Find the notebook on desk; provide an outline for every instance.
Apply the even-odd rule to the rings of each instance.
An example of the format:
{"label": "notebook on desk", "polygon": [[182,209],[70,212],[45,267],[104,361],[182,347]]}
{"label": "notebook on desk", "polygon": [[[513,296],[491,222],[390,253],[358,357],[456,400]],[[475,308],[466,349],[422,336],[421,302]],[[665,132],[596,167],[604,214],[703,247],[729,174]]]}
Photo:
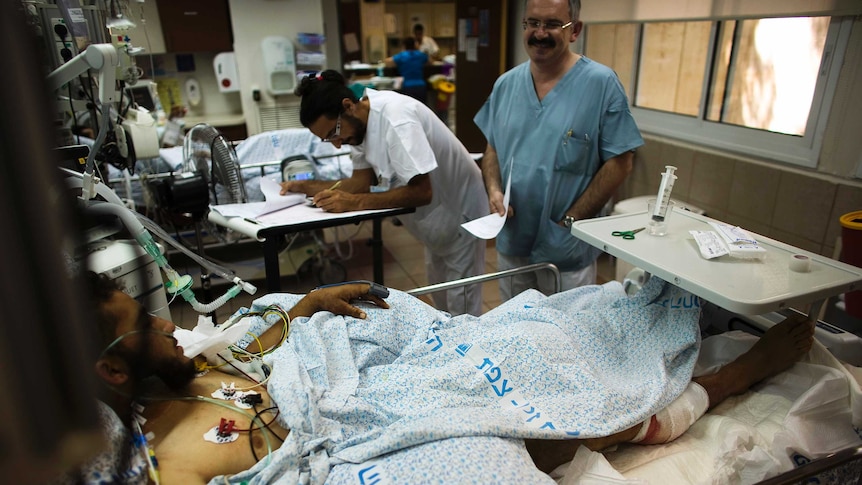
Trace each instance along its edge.
{"label": "notebook on desk", "polygon": [[261,216],[275,212],[299,204],[304,204],[306,201],[306,195],[302,193],[288,193],[284,195],[280,195],[281,186],[273,180],[263,177],[261,179],[261,189],[266,200],[263,202],[253,202],[247,203],[212,205],[211,209],[226,217],[240,217],[248,219],[256,220]]}

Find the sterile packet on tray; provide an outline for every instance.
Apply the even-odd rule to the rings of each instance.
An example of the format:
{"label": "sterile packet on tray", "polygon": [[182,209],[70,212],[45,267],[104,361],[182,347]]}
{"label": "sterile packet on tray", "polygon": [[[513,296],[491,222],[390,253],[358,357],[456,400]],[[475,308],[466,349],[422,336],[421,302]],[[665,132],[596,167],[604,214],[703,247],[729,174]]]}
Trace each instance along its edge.
{"label": "sterile packet on tray", "polygon": [[766,250],[758,244],[755,238],[749,233],[740,227],[716,222],[708,222],[714,228],[723,239],[729,251],[731,257],[742,259],[763,259],[766,255]]}
{"label": "sterile packet on tray", "polygon": [[701,256],[706,259],[712,259],[724,255],[729,254],[729,251],[717,233],[713,231],[703,231],[691,230],[690,233],[694,238],[698,246]]}
{"label": "sterile packet on tray", "polygon": [[766,250],[760,246],[751,234],[739,227],[715,222],[708,222],[717,231],[688,231],[695,239],[701,254],[706,259],[711,259],[725,255],[740,259],[763,259],[766,255]]}

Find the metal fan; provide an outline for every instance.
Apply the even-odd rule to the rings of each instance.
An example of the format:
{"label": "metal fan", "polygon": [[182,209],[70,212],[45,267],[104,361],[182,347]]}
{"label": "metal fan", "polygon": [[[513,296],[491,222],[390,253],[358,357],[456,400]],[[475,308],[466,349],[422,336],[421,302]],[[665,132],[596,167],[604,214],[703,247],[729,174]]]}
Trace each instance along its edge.
{"label": "metal fan", "polygon": [[[207,124],[199,124],[191,127],[184,140],[183,157],[186,171],[198,171],[205,174],[209,183],[214,204],[225,203],[244,203],[248,201],[247,195],[243,181],[239,162],[235,151],[230,142],[213,127]],[[229,200],[219,201],[216,189],[217,183],[225,187]],[[207,159],[211,160],[210,168],[207,167]],[[209,151],[201,151],[205,146]]]}
{"label": "metal fan", "polygon": [[[248,201],[240,170],[240,165],[236,154],[231,144],[217,129],[207,124],[197,124],[190,129],[184,138],[183,149],[183,170],[189,172],[196,172],[202,175],[209,185],[212,204],[227,203],[244,203]],[[204,256],[204,246],[201,227],[202,223],[201,219],[196,218],[194,222],[196,239],[199,255]],[[209,300],[210,286],[210,276],[202,267],[200,276],[203,293]],[[227,195],[227,200],[219,201],[219,192]],[[217,192],[217,185],[222,185],[225,190]]]}

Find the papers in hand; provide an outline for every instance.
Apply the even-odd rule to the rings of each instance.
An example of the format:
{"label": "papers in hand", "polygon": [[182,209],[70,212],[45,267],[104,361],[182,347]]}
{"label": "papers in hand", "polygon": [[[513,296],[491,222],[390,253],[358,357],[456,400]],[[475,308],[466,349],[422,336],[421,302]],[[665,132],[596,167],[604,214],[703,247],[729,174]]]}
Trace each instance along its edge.
{"label": "papers in hand", "polygon": [[260,186],[265,198],[265,202],[256,202],[237,204],[225,204],[212,206],[212,209],[227,217],[241,217],[251,219],[295,205],[306,202],[306,198],[305,194],[299,193],[288,193],[283,196],[280,193],[281,188],[279,184],[273,180],[264,177],[260,179]]}
{"label": "papers in hand", "polygon": [[478,238],[483,239],[492,239],[496,237],[502,229],[506,220],[506,215],[501,216],[498,214],[494,213],[462,224],[461,226],[466,230]]}
{"label": "papers in hand", "polygon": [[503,205],[505,209],[503,216],[495,213],[461,224],[463,228],[478,238],[483,239],[492,239],[496,237],[502,229],[505,224],[507,217],[510,196],[511,176],[512,171],[510,169],[503,200]]}

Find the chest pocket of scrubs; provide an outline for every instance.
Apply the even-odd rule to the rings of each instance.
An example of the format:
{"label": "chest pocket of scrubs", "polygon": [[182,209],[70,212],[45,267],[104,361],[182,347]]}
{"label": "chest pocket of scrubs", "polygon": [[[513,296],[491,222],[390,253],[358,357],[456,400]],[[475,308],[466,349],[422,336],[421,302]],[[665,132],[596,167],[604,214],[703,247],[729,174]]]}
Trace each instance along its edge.
{"label": "chest pocket of scrubs", "polygon": [[564,172],[579,175],[587,174],[590,170],[589,156],[591,152],[592,142],[590,136],[584,133],[578,133],[573,131],[569,131],[562,136],[558,149],[558,154],[555,160],[555,171]]}

